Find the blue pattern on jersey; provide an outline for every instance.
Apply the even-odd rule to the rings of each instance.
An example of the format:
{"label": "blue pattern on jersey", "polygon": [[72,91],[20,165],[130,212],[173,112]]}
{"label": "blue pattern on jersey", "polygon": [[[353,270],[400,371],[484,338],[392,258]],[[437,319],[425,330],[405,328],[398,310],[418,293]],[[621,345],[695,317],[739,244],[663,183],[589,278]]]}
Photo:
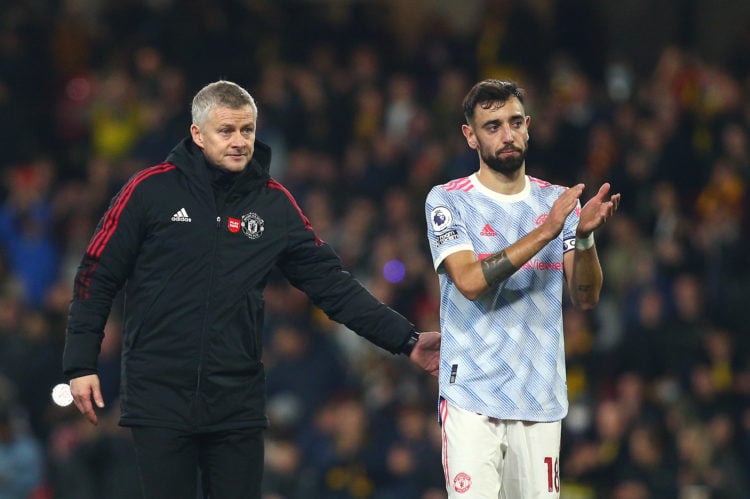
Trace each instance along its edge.
{"label": "blue pattern on jersey", "polygon": [[[439,275],[441,294],[440,316],[442,337],[439,383],[441,396],[457,407],[496,418],[546,422],[560,420],[566,415],[568,407],[563,337],[562,302],[564,281],[563,264],[563,242],[574,238],[581,204],[570,214],[560,235],[509,278],[473,301],[464,297],[441,266],[447,256],[458,251],[472,250],[479,259],[495,254],[529,233],[543,222],[553,203],[565,189],[527,176],[524,191],[511,196],[500,195],[484,187],[474,174],[433,188],[427,197],[425,208],[429,241],[434,265]],[[451,374],[453,365],[458,366],[452,383]]]}

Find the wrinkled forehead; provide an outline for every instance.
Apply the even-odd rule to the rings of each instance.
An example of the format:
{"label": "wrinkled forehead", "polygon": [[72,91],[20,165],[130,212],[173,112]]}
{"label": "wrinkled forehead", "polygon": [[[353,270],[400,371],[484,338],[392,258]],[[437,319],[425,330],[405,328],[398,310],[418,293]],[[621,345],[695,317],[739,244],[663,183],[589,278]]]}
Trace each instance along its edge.
{"label": "wrinkled forehead", "polygon": [[252,106],[249,105],[238,108],[234,108],[222,106],[217,106],[211,109],[209,113],[209,120],[215,123],[255,123],[256,117],[256,113]]}

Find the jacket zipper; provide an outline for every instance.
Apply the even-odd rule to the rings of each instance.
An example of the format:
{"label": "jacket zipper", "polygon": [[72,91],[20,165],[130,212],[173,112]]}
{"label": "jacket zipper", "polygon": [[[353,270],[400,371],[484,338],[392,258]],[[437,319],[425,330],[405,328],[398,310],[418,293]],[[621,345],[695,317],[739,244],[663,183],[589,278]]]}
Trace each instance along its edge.
{"label": "jacket zipper", "polygon": [[201,332],[199,359],[196,387],[195,393],[197,398],[200,392],[201,386],[202,375],[205,353],[205,343],[207,332],[208,319],[210,308],[210,302],[212,285],[215,272],[216,258],[221,222],[221,216],[216,216],[216,228],[212,253],[211,258],[211,269],[206,294],[204,320],[202,325]]}

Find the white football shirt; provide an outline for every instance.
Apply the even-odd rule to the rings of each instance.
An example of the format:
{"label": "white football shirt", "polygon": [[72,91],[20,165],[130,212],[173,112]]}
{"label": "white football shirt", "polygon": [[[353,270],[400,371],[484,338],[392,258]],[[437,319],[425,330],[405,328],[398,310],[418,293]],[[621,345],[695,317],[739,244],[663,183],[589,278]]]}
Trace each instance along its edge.
{"label": "white football shirt", "polygon": [[562,304],[564,282],[563,253],[574,248],[575,231],[580,213],[580,203],[567,219],[563,231],[510,277],[473,301],[464,297],[441,265],[447,256],[458,251],[471,250],[481,259],[499,252],[529,233],[544,221],[553,203],[566,188],[526,176],[525,188],[518,194],[502,195],[483,186],[475,174],[433,188],[427,196],[426,205],[427,230],[434,266],[439,276],[441,292],[440,320],[442,337],[439,381],[440,395],[451,403],[464,409],[496,418],[543,422],[560,420],[566,415],[568,407],[563,337]]}

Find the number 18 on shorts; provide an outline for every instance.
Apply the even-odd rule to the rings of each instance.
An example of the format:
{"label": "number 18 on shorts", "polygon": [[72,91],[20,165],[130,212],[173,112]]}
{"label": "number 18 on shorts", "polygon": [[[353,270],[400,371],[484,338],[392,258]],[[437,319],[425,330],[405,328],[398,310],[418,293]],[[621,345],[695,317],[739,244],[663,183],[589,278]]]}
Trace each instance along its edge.
{"label": "number 18 on shorts", "polygon": [[443,399],[440,403],[440,413],[442,425],[442,455],[447,491],[450,499],[505,499],[560,498],[559,458],[561,422],[528,422],[512,420],[502,420],[470,412],[454,406]]}

